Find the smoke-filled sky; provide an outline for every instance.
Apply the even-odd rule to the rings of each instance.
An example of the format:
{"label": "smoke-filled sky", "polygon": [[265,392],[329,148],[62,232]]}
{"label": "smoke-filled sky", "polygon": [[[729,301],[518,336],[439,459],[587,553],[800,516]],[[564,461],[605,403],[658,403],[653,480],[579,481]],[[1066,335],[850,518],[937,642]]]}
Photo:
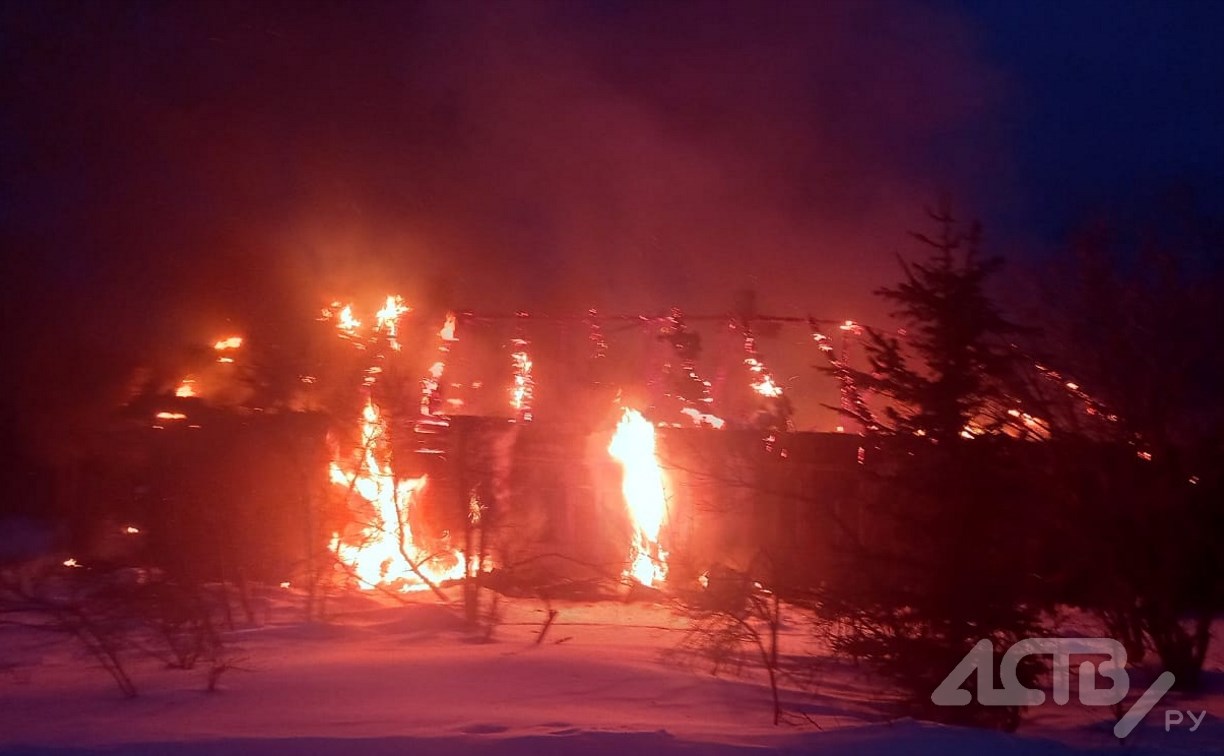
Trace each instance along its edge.
{"label": "smoke-filled sky", "polygon": [[[112,343],[119,348],[210,336],[226,318],[238,326],[313,310],[325,298],[403,291],[408,298],[485,311],[584,312],[589,306],[618,311],[727,311],[738,288],[756,288],[764,311],[877,321],[884,315],[870,291],[896,278],[895,254],[913,251],[905,232],[922,227],[924,207],[946,193],[964,213],[987,220],[987,240],[1010,255],[1035,255],[1094,204],[1123,206],[1160,182],[1190,180],[1218,190],[1224,166],[1219,127],[1224,110],[1220,3],[736,2],[572,2],[154,3],[10,3],[0,17],[3,89],[0,95],[0,221],[15,320],[62,339]],[[64,317],[85,316],[68,334]]]}

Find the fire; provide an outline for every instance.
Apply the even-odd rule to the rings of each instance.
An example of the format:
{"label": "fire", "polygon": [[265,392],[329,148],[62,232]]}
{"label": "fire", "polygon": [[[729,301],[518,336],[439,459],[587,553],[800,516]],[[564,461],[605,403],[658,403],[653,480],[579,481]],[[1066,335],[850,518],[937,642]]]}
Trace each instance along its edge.
{"label": "fire", "polygon": [[353,333],[361,327],[361,322],[354,317],[351,305],[346,305],[339,311],[337,322],[340,329],[350,333]]}
{"label": "fire", "polygon": [[659,545],[660,532],[667,514],[664,476],[656,455],[655,428],[637,411],[626,407],[608,448],[609,454],[623,466],[622,491],[635,532],[629,555],[629,566],[624,575],[648,586],[664,580],[667,572],[666,553]]}
{"label": "fire", "polygon": [[240,336],[232,336],[215,342],[213,348],[219,352],[238,349],[242,346],[244,339]]}
{"label": "fire", "polygon": [[457,340],[455,333],[457,322],[457,316],[453,313],[448,313],[443,326],[438,335],[444,342],[452,342]]}
{"label": "fire", "polygon": [[745,364],[756,379],[751,384],[752,389],[764,397],[773,398],[780,397],[783,393],[782,388],[776,384],[773,377],[768,371],[764,364],[755,358],[750,357],[745,359]]}
{"label": "fire", "polygon": [[198,396],[198,392],[196,386],[196,381],[189,377],[182,380],[175,390],[175,396],[181,398],[189,398]]}
{"label": "fire", "polygon": [[[368,505],[370,516],[356,537],[343,539],[340,533],[332,533],[331,549],[366,590],[379,585],[396,585],[405,592],[436,586],[441,581],[464,577],[464,555],[444,544],[423,546],[410,524],[428,477],[402,478],[394,471],[387,421],[371,395],[361,413],[359,450],[351,456],[337,451],[328,471],[332,483],[357,496]],[[322,320],[334,322],[338,335],[362,350],[380,348],[384,343],[397,353],[401,348],[398,340],[401,316],[412,311],[399,295],[388,295],[374,316],[372,331],[365,334],[351,304],[333,303],[322,311]],[[424,381],[421,414],[432,417],[449,342],[453,341],[456,319],[452,313],[440,333],[442,341],[438,361]],[[366,368],[362,386],[372,392],[384,369],[377,364]]]}
{"label": "fire", "polygon": [[456,336],[457,318],[454,313],[448,313],[443,326],[438,333],[439,341],[437,349],[437,357],[428,370],[427,374],[421,381],[420,419],[418,429],[420,430],[426,425],[448,426],[449,422],[438,412],[443,402],[441,395],[442,381],[446,366],[446,359],[449,354],[451,344],[458,340]]}
{"label": "fire", "polygon": [[411,311],[411,307],[406,306],[401,296],[395,295],[388,295],[384,305],[376,314],[376,329],[385,332],[391,348],[395,351],[400,351],[401,347],[398,340],[399,319],[401,315]]}
{"label": "fire", "polygon": [[754,337],[749,331],[745,330],[744,341],[746,356],[743,362],[750,372],[752,389],[762,396],[768,398],[778,398],[782,396],[783,390],[775,381],[772,374],[758,355],[756,347],[756,341]]}
{"label": "fire", "polygon": [[214,342],[213,348],[218,354],[217,362],[226,364],[234,362],[234,358],[226,353],[238,350],[242,347],[244,340],[242,336],[231,336]]}
{"label": "fire", "polygon": [[533,362],[526,350],[528,342],[520,337],[513,340],[514,351],[511,356],[513,361],[514,379],[511,391],[511,405],[521,419],[527,422],[531,421],[533,416],[532,407],[532,402],[534,391],[534,381],[532,375]]}
{"label": "fire", "polygon": [[342,304],[338,301],[334,301],[329,306],[322,309],[321,321],[334,320],[335,326],[342,336],[351,339],[356,339],[363,323],[354,316],[352,304]]}
{"label": "fire", "polygon": [[386,420],[372,399],[363,408],[361,426],[361,449],[356,461],[347,466],[339,452],[330,465],[330,479],[336,485],[357,493],[373,509],[373,518],[363,528],[355,543],[342,542],[339,532],[332,535],[332,550],[367,590],[379,584],[400,584],[402,592],[421,590],[445,580],[463,578],[464,560],[460,552],[445,547],[439,550],[424,549],[418,544],[410,525],[412,511],[427,482],[427,476],[400,479],[393,470]]}
{"label": "fire", "polygon": [[[330,480],[367,503],[370,515],[355,538],[341,538],[340,533],[332,533],[332,550],[364,588],[398,585],[401,591],[417,591],[464,576],[464,554],[444,544],[424,544],[412,530],[411,521],[428,477],[401,477],[394,469],[386,416],[370,394],[361,412],[361,445],[354,455],[335,454],[329,470]],[[323,321],[333,321],[341,337],[362,350],[378,350],[378,361],[387,356],[381,353],[383,344],[398,352],[400,317],[411,311],[401,296],[389,295],[376,313],[372,333],[364,335],[351,305],[340,306],[338,301],[323,310]],[[455,316],[450,313],[439,335],[438,361],[430,370],[422,388],[421,413],[432,420],[450,340],[454,342]],[[384,368],[374,364],[366,369],[362,383],[367,391],[374,391]],[[444,417],[432,422],[444,426]]]}

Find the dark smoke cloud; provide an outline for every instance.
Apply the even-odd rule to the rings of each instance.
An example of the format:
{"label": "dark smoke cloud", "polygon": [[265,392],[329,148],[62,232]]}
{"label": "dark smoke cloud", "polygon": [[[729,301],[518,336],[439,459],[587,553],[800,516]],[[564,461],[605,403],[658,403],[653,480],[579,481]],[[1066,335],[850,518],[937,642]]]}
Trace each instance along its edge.
{"label": "dark smoke cloud", "polygon": [[896,277],[894,257],[941,190],[979,204],[1001,195],[1009,180],[1008,153],[995,131],[1005,82],[980,61],[973,31],[950,12],[915,3],[604,3],[241,3],[19,4],[3,11],[3,223],[11,280],[22,282],[22,311],[90,314],[75,330],[84,338],[136,345],[212,337],[219,324],[306,320],[324,297],[404,291],[411,299],[485,310],[579,312],[595,305],[609,311],[728,310],[737,288],[755,287],[765,310],[879,321],[883,314],[869,292]]}

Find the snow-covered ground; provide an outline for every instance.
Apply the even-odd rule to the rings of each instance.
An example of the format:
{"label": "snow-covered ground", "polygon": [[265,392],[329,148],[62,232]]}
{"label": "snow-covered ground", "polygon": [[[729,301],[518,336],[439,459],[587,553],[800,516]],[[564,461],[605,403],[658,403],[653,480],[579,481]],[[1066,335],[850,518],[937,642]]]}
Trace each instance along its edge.
{"label": "snow-covered ground", "polygon": [[[377,755],[384,754],[484,754],[508,756],[561,753],[598,755],[799,753],[910,754],[1224,753],[1224,677],[1218,652],[1208,667],[1208,694],[1166,697],[1122,746],[1112,735],[1113,713],[1074,704],[1031,711],[1016,735],[891,719],[880,681],[861,669],[821,653],[807,675],[788,677],[785,700],[794,722],[774,727],[765,677],[756,667],[714,677],[704,663],[673,653],[683,635],[684,621],[663,605],[615,602],[552,604],[560,613],[541,644],[534,643],[547,612],[540,601],[504,600],[502,620],[491,642],[476,642],[465,630],[459,612],[423,594],[404,606],[357,595],[333,602],[334,619],[311,625],[293,621],[289,602],[269,603],[261,626],[231,634],[245,669],[226,672],[219,693],[205,693],[203,671],[171,671],[145,661],[132,667],[142,694],[134,700],[122,699],[108,677],[70,645],[26,630],[0,627],[0,754],[173,753],[191,756],[216,753]],[[1187,723],[1165,732],[1165,709],[1207,710],[1207,720],[1192,734]],[[804,649],[809,634],[796,622],[783,638],[783,652]]]}

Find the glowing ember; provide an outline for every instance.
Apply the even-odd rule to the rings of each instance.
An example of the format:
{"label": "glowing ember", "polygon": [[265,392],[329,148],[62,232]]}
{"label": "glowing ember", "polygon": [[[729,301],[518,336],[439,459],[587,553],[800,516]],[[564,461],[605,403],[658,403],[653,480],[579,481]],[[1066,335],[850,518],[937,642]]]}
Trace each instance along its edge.
{"label": "glowing ember", "polygon": [[154,416],[160,420],[183,420],[187,418],[187,415],[183,413],[163,411],[158,413]]}
{"label": "glowing ember", "polygon": [[635,532],[629,555],[629,566],[624,575],[648,586],[665,579],[667,571],[665,551],[659,547],[659,534],[666,516],[666,502],[663,473],[656,455],[655,428],[637,411],[626,407],[608,448],[609,454],[623,466],[622,490]]}
{"label": "glowing ember", "polygon": [[745,363],[755,378],[751,384],[752,389],[763,396],[771,398],[781,397],[783,390],[775,382],[772,376],[761,362],[755,358],[750,357],[745,359]]}
{"label": "glowing ember", "polygon": [[186,398],[196,397],[199,395],[196,386],[196,381],[189,377],[182,380],[175,390],[175,397]]}
{"label": "glowing ember", "polygon": [[769,398],[777,398],[782,396],[783,392],[782,388],[778,386],[769,370],[759,358],[756,347],[756,340],[745,327],[744,342],[746,356],[743,363],[749,368],[752,389],[762,396]]}
{"label": "glowing ember", "polygon": [[402,591],[421,590],[445,580],[464,577],[464,561],[460,552],[445,547],[435,550],[424,549],[417,542],[410,525],[410,515],[420,493],[427,483],[427,476],[399,479],[393,470],[386,421],[372,400],[367,402],[362,414],[361,447],[357,460],[346,468],[339,453],[330,465],[330,477],[333,483],[359,495],[373,509],[373,516],[354,543],[344,543],[338,533],[333,534],[332,547],[340,560],[367,590],[379,585],[399,584]]}

